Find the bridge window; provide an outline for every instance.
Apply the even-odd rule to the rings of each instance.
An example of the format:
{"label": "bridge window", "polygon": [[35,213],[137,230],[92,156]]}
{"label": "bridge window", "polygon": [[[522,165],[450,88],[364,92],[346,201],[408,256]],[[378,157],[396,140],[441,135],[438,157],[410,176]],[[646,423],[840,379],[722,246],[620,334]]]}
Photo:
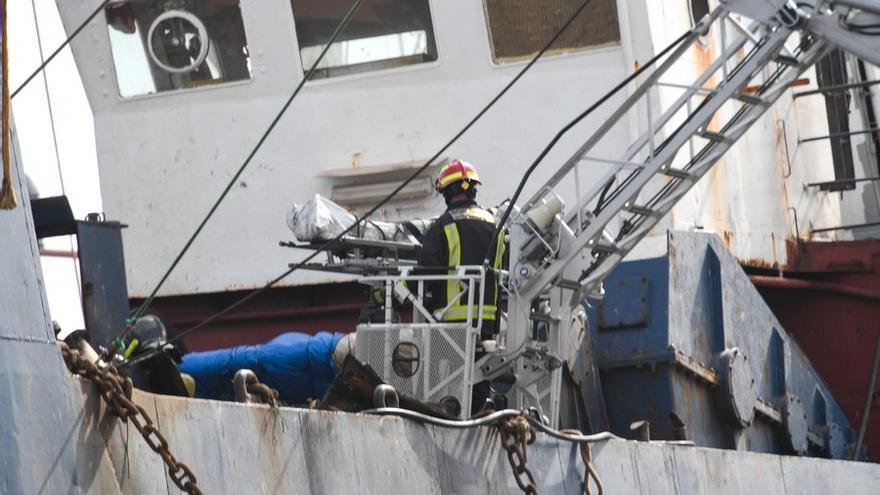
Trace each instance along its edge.
{"label": "bridge window", "polygon": [[[530,58],[542,48],[556,33],[581,4],[581,0],[484,0],[494,58],[496,62],[511,62]],[[551,48],[547,55],[578,51],[588,48],[619,43],[621,39],[616,4],[616,0],[593,0]]]}
{"label": "bridge window", "polygon": [[[348,26],[331,46],[315,73],[314,78],[328,77],[422,63],[437,60],[437,52],[428,0],[365,0]],[[349,0],[291,0],[300,52],[304,73],[311,67],[352,4]]]}
{"label": "bridge window", "polygon": [[251,69],[244,29],[238,0],[206,0],[192,4],[189,9],[165,8],[161,2],[146,2],[137,0],[110,3],[104,10],[120,96],[127,97],[220,84],[226,82],[251,79]]}

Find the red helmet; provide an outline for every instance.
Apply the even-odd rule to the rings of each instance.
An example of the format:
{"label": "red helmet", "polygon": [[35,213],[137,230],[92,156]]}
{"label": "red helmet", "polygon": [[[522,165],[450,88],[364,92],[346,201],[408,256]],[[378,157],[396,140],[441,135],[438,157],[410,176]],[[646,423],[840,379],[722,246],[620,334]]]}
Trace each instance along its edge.
{"label": "red helmet", "polygon": [[442,167],[435,182],[435,186],[438,191],[442,191],[450,185],[463,181],[474,182],[481,185],[478,173],[473,165],[458,159],[455,159]]}

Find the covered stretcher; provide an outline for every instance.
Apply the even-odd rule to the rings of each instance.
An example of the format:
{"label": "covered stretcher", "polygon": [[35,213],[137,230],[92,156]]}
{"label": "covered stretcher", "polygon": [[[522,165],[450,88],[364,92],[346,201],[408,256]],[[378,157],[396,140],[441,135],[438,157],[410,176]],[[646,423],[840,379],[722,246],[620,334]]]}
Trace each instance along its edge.
{"label": "covered stretcher", "polygon": [[305,242],[318,242],[331,240],[343,232],[349,227],[358,223],[357,227],[348,233],[349,237],[377,241],[388,241],[417,243],[434,219],[416,219],[398,223],[369,220],[358,221],[356,216],[337,204],[319,194],[315,194],[309,201],[302,205],[294,204],[287,216],[287,224],[298,241]]}
{"label": "covered stretcher", "polygon": [[313,335],[296,332],[280,334],[266,344],[250,345],[204,352],[194,352],[185,355],[178,369],[183,373],[189,374],[196,382],[195,397],[234,401],[233,378],[238,370],[249,369],[255,372],[260,382],[278,390],[280,400],[286,404],[303,405],[310,399],[321,399],[338,372],[333,353],[344,334],[324,332]]}

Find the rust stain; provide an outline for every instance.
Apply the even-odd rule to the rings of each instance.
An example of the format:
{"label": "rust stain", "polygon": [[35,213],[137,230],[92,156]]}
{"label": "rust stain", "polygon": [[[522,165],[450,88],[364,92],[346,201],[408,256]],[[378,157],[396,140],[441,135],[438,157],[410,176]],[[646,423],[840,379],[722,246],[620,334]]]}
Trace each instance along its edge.
{"label": "rust stain", "polygon": [[714,40],[709,47],[704,47],[699,44],[694,44],[692,51],[696,59],[697,65],[701,72],[707,70],[715,58],[714,47]]}
{"label": "rust stain", "polygon": [[[810,78],[800,78],[793,81],[786,86],[787,88],[801,86],[810,85]],[[761,85],[751,85],[746,87],[743,91],[746,93],[753,94],[757,92],[761,87]]]}
{"label": "rust stain", "polygon": [[802,242],[798,239],[787,238],[786,243],[787,265],[790,266],[796,266],[800,265],[801,257],[801,250]]}
{"label": "rust stain", "polygon": [[732,251],[733,241],[733,232],[729,230],[723,230],[722,233],[722,239],[727,249]]}
{"label": "rust stain", "polygon": [[771,263],[761,258],[755,258],[743,259],[737,258],[737,260],[741,265],[753,268],[771,270],[778,270],[780,265],[776,262]]}
{"label": "rust stain", "polygon": [[723,169],[724,162],[723,158],[708,171],[706,179],[708,182],[709,189],[701,200],[706,203],[705,211],[707,227],[717,232],[722,232],[728,249],[732,249],[733,233],[730,228],[728,220],[729,217],[728,210],[729,203],[727,199],[728,194],[725,185]]}
{"label": "rust stain", "polygon": [[[722,157],[708,172],[709,190],[701,200],[708,203],[704,214],[708,216],[706,226],[717,232],[721,232],[727,230],[727,192],[724,187],[723,175],[720,170],[725,162]],[[716,58],[716,42],[714,37],[707,48],[699,44],[694,44],[691,51],[696,61],[695,67],[698,71],[694,77],[707,70]],[[721,126],[717,112],[709,122],[705,129],[715,132],[719,131]],[[713,74],[706,83],[708,87],[717,87],[717,75]],[[730,239],[726,239],[728,246],[730,249]]]}
{"label": "rust stain", "polygon": [[792,271],[799,272],[836,272],[851,273],[880,271],[880,241],[875,240],[857,241],[810,242],[787,237],[786,241],[787,257],[787,268]]}
{"label": "rust stain", "polygon": [[776,249],[776,242],[775,235],[772,231],[770,235],[771,241],[771,249],[773,260],[773,264],[774,268],[779,266]]}
{"label": "rust stain", "polygon": [[[782,128],[779,124],[780,120],[776,119],[774,126],[775,134],[776,154],[777,160],[780,165],[776,170],[782,170],[781,182],[783,206],[788,213],[788,208],[790,207],[789,196],[785,179],[785,174],[789,169],[790,165],[787,161],[786,152],[785,153],[786,145],[785,141],[786,137],[782,130]],[[774,115],[776,111],[774,107]],[[775,255],[775,247],[774,249],[774,257]]]}

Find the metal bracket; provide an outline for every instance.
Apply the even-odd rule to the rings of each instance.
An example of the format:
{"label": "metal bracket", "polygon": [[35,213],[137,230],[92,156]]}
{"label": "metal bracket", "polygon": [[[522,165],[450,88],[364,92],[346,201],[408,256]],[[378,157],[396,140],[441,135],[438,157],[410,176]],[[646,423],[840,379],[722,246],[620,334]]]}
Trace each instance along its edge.
{"label": "metal bracket", "polygon": [[755,403],[755,412],[767,419],[777,424],[783,424],[783,413],[777,409],[764,400],[765,399],[758,398]]}
{"label": "metal bracket", "polygon": [[874,177],[853,178],[841,179],[830,181],[810,183],[805,184],[804,188],[817,187],[822,191],[838,191],[842,192],[838,186],[844,186],[861,182],[875,182],[880,181],[880,176],[872,176]]}
{"label": "metal bracket", "polygon": [[562,366],[562,360],[545,348],[533,345],[528,345],[509,353],[497,353],[486,356],[476,363],[474,382],[477,383],[481,381],[494,379],[506,373],[513,373],[517,378],[516,387],[523,388]]}
{"label": "metal bracket", "polygon": [[809,142],[829,139],[843,137],[848,137],[854,135],[858,135],[875,133],[880,132],[880,128],[870,128],[861,130],[844,132],[834,133],[826,135],[806,138],[798,138],[798,144]]}

